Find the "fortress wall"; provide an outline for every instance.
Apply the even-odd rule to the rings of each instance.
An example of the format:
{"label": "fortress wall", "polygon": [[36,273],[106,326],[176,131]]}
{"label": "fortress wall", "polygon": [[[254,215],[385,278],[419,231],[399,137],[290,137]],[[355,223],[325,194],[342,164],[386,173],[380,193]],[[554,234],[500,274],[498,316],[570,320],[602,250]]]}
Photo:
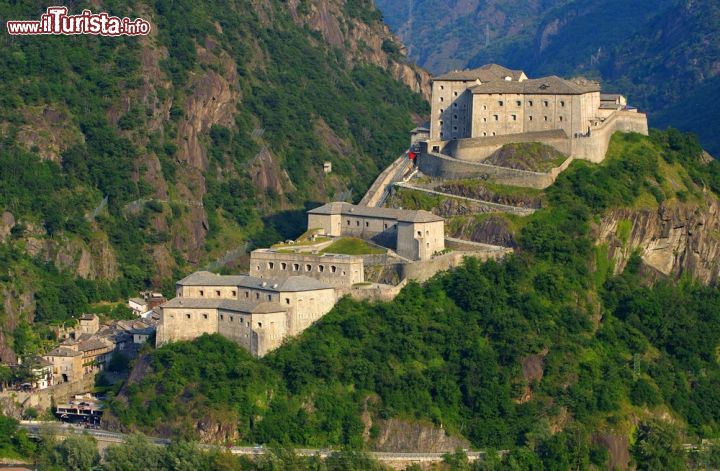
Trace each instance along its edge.
{"label": "fortress wall", "polygon": [[461,265],[465,257],[477,258],[483,261],[491,259],[499,259],[505,256],[506,252],[495,250],[490,251],[462,251],[454,252],[434,257],[429,260],[415,262],[411,264],[403,264],[400,268],[400,277],[404,279],[411,279],[418,282],[425,282],[439,272],[448,270]]}
{"label": "fortress wall", "polygon": [[527,142],[541,142],[555,148],[559,151],[569,155],[571,151],[570,141],[564,131],[560,130],[537,132],[505,135],[452,141],[445,146],[443,153],[459,160],[473,162],[482,162],[503,146],[507,144]]}
{"label": "fortress wall", "polygon": [[358,288],[338,290],[338,297],[348,295],[354,299],[360,301],[364,300],[371,301],[392,301],[407,284],[408,280],[404,279],[396,286],[391,286],[387,285],[362,288],[363,287]]}
{"label": "fortress wall", "polygon": [[419,162],[419,169],[428,176],[449,179],[480,178],[502,184],[540,189],[546,188],[554,182],[558,174],[570,164],[573,158],[568,158],[561,166],[548,173],[541,173],[514,169],[487,164],[463,161],[435,153],[422,153]]}
{"label": "fortress wall", "polygon": [[588,137],[583,137],[572,139],[572,149],[571,154],[577,158],[587,160],[596,163],[602,162],[605,158],[611,137],[616,132],[636,132],[644,135],[648,135],[648,129],[647,118],[645,114],[641,113],[626,111],[617,111],[599,126],[591,128],[591,135]]}
{"label": "fortress wall", "polygon": [[286,279],[292,276],[303,275],[311,277],[335,287],[347,286],[364,281],[363,274],[364,270],[363,259],[359,257],[342,255],[338,256],[314,254],[283,253],[260,249],[251,252],[250,275],[260,278],[279,279]]}

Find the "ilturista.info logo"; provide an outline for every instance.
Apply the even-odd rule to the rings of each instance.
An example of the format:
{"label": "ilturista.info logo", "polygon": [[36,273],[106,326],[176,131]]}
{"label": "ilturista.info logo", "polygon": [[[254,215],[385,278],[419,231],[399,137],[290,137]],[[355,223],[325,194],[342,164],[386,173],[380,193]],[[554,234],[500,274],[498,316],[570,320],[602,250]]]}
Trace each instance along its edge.
{"label": "ilturista.info logo", "polygon": [[151,27],[149,22],[141,18],[131,19],[112,16],[107,13],[93,13],[89,10],[83,10],[81,14],[75,15],[68,15],[68,7],[60,6],[47,7],[46,13],[40,16],[40,20],[14,21],[7,21],[7,30],[10,35],[70,35],[85,34],[105,36],[136,36],[149,34]]}

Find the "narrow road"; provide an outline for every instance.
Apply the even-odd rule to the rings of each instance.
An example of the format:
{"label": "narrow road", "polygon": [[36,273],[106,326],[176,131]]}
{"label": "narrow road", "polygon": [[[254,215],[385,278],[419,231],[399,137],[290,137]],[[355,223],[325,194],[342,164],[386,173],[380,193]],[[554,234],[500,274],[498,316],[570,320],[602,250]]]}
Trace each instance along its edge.
{"label": "narrow road", "polygon": [[[119,444],[125,441],[129,435],[111,431],[94,429],[88,429],[78,426],[53,422],[21,421],[19,427],[24,429],[32,436],[38,436],[44,432],[55,435],[87,434],[93,437],[99,442],[110,444]],[[390,452],[371,452],[366,452],[366,454],[376,460],[383,462],[442,462],[445,453]],[[233,454],[252,456],[263,455],[271,451],[262,446],[249,447],[245,446],[233,446],[225,448]],[[330,449],[313,449],[297,448],[293,450],[299,456],[319,456],[323,458],[329,457],[334,451]],[[150,442],[158,446],[167,446],[172,442],[168,438],[146,437]],[[485,451],[466,451],[469,461],[479,460],[485,455]],[[201,445],[202,448],[209,449],[224,448],[219,445]],[[504,450],[499,452],[501,454],[508,453]]]}

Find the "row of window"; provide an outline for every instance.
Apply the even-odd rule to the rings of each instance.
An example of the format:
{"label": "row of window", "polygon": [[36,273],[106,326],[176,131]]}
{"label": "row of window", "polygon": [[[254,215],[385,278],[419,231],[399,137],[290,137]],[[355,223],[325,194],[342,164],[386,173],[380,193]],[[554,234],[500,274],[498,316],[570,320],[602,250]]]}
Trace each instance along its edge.
{"label": "row of window", "polygon": [[[533,100],[528,100],[527,103],[530,107],[534,106],[534,104]],[[522,106],[522,100],[518,100],[515,102],[518,107]],[[549,101],[545,100],[542,102],[545,107],[549,107]],[[504,101],[499,99],[498,104],[500,107],[504,106]],[[565,101],[560,100],[559,104],[561,107],[565,107]],[[483,105],[483,110],[487,110],[487,105]]]}
{"label": "row of window", "polygon": [[[294,263],[290,265],[285,262],[279,262],[278,266],[281,271],[286,271],[291,265],[291,270],[295,272],[300,271],[300,263]],[[313,268],[312,264],[304,264],[304,272],[312,272]],[[317,271],[321,273],[325,272],[326,266],[320,263],[317,267]],[[334,265],[330,265],[328,270],[332,273],[338,273],[338,268]],[[274,270],[276,263],[274,262],[267,262],[267,269]],[[259,272],[260,269],[260,265],[255,266]],[[342,275],[346,275],[346,271],[342,271]]]}

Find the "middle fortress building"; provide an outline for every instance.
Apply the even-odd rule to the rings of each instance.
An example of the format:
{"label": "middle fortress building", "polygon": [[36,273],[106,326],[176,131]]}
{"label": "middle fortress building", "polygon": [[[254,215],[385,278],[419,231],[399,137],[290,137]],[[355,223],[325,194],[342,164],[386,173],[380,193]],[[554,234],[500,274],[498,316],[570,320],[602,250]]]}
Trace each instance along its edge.
{"label": "middle fortress building", "polygon": [[[194,339],[205,333],[217,333],[238,343],[255,356],[262,356],[280,346],[285,338],[297,335],[330,311],[340,297],[359,285],[372,285],[365,282],[363,256],[322,253],[311,247],[292,249],[287,245],[281,249],[257,249],[251,253],[249,275],[219,275],[205,271],[196,272],[176,282],[176,297],[162,305],[156,336],[157,346],[173,341]],[[340,237],[359,237],[394,250],[409,263],[431,259],[445,249],[444,219],[426,211],[398,210],[357,206],[345,203],[330,203],[308,212],[308,226],[312,231],[330,240]]]}

